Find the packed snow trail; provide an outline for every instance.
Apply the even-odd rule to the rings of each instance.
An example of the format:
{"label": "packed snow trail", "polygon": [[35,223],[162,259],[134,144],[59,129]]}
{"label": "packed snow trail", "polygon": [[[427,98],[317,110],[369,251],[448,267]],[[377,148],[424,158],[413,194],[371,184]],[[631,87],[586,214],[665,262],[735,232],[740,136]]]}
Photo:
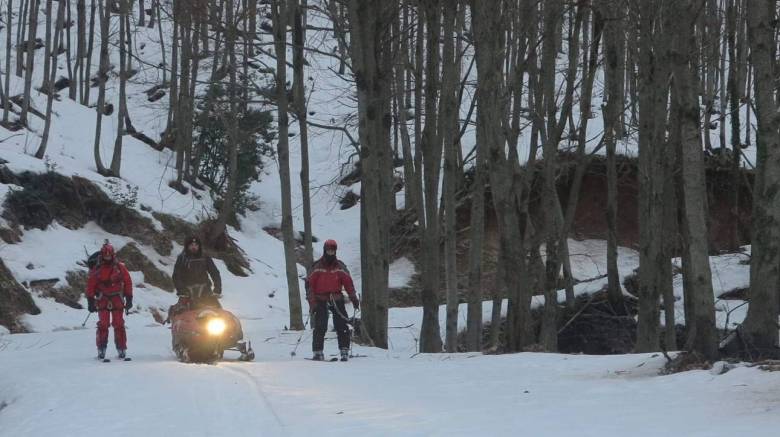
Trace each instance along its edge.
{"label": "packed snow trail", "polygon": [[[170,331],[160,326],[144,326],[130,316],[128,333],[133,362],[102,363],[94,358],[94,329],[0,336],[0,406],[0,436],[139,436],[151,431],[163,435],[219,436],[324,436],[358,432],[362,435],[463,435],[606,436],[629,432],[635,436],[730,436],[740,433],[777,429],[780,424],[780,374],[740,367],[718,377],[705,370],[658,377],[664,358],[658,355],[584,356],[530,353],[499,356],[473,354],[409,355],[359,347],[355,351],[369,356],[344,363],[315,363],[302,359],[310,353],[302,346],[296,358],[288,356],[299,333],[268,331],[257,321],[243,321],[257,353],[256,362],[236,362],[237,353],[226,352],[226,361],[214,365],[177,363],[170,349]],[[334,334],[329,332],[325,353],[336,353]]]}

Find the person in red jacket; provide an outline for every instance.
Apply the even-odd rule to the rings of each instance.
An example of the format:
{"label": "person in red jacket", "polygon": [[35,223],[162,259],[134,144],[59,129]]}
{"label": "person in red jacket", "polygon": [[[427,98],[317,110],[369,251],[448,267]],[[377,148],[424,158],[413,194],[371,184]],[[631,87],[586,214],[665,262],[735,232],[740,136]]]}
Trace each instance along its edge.
{"label": "person in red jacket", "polygon": [[355,309],[359,309],[359,301],[355,291],[352,279],[345,264],[336,258],[337,242],[330,239],[324,242],[323,251],[323,256],[313,264],[311,271],[306,281],[306,295],[314,322],[314,331],[312,343],[313,360],[324,360],[323,346],[328,323],[328,309],[333,313],[333,322],[337,332],[340,352],[342,361],[347,361],[349,355],[350,339],[350,333],[347,325],[348,319],[342,292],[342,288],[346,290]]}
{"label": "person in red jacket", "polygon": [[97,325],[96,342],[98,350],[98,358],[104,359],[108,341],[108,329],[110,324],[114,329],[114,338],[119,358],[125,359],[126,354],[127,342],[123,311],[131,309],[133,304],[132,283],[129,273],[124,264],[117,259],[113,246],[107,242],[100,249],[99,263],[89,272],[86,292],[89,312],[98,312],[99,318]]}

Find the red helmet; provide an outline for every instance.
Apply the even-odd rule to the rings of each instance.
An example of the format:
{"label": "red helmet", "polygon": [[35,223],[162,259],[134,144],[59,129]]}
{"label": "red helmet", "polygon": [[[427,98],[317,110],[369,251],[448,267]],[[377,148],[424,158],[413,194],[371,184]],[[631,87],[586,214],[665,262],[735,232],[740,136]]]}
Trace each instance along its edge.
{"label": "red helmet", "polygon": [[324,242],[323,250],[325,251],[329,248],[331,248],[335,250],[337,249],[337,243],[336,241],[332,239],[329,239]]}
{"label": "red helmet", "polygon": [[101,260],[105,261],[108,260],[113,261],[115,256],[115,251],[112,245],[108,243],[105,243],[102,247],[100,252]]}

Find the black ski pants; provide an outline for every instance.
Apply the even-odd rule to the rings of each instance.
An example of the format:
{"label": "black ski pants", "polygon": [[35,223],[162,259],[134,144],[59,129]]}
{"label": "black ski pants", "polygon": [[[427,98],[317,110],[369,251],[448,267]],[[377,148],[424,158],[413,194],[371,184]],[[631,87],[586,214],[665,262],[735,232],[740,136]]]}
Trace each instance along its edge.
{"label": "black ski pants", "polygon": [[350,346],[350,334],[346,319],[347,313],[343,299],[339,298],[332,301],[317,301],[312,315],[314,332],[312,342],[312,351],[323,351],[324,343],[324,339],[328,325],[328,311],[332,312],[333,316],[333,323],[337,332],[339,349],[348,349]]}

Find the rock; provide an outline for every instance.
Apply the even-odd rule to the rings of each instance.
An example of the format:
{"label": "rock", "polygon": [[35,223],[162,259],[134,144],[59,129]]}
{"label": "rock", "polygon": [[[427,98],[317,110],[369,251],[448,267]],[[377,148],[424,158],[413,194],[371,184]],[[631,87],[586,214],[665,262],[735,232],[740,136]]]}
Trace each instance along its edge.
{"label": "rock", "polygon": [[117,257],[122,261],[130,271],[141,271],[144,275],[144,281],[151,285],[169,292],[174,292],[174,287],[171,277],[166,273],[162,271],[141,252],[136,244],[131,242],[125,245],[122,249],[117,252]]}
{"label": "rock", "polygon": [[5,265],[2,259],[0,259],[0,304],[0,325],[5,326],[11,333],[27,332],[26,328],[17,318],[24,313],[35,315],[41,312],[34,302],[31,296],[27,290],[19,284]]}

